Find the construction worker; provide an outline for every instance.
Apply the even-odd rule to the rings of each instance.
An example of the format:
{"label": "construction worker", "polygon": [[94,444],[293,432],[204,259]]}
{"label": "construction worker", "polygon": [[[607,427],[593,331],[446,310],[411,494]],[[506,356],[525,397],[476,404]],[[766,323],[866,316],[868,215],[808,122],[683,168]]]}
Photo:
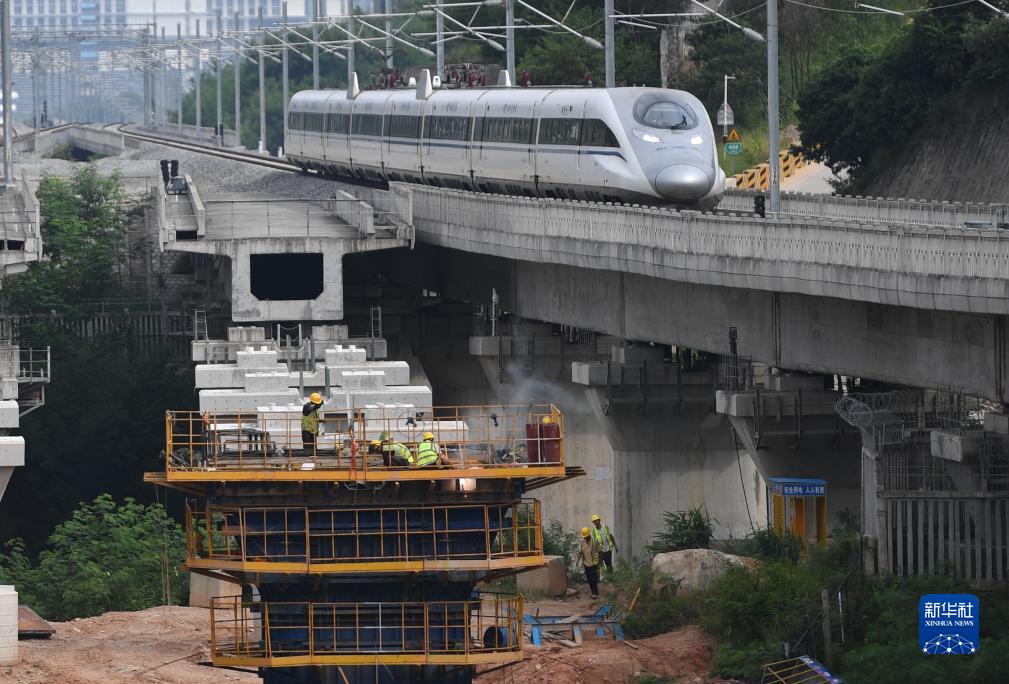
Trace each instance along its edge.
{"label": "construction worker", "polygon": [[315,392],[310,395],[309,400],[303,407],[302,411],[301,426],[303,448],[315,452],[317,437],[319,433],[320,421],[319,410],[323,404],[323,400],[319,392]]}
{"label": "construction worker", "polygon": [[605,564],[608,574],[612,574],[613,571],[612,558],[614,552],[618,551],[615,539],[607,526],[601,522],[601,517],[597,514],[593,514],[591,518],[593,526],[591,532],[600,549],[601,560]]}
{"label": "construction worker", "polygon": [[579,547],[578,555],[578,559],[584,568],[586,579],[589,585],[592,598],[598,598],[599,567],[600,557],[599,547],[592,535],[588,527],[584,527],[581,531],[582,541]]}
{"label": "construction worker", "polygon": [[407,446],[397,441],[394,441],[388,431],[383,431],[380,436],[381,442],[381,448],[385,458],[385,462],[387,466],[409,466],[414,464],[415,460],[413,453]]}
{"label": "construction worker", "polygon": [[435,441],[435,437],[432,432],[428,431],[422,435],[422,441],[418,444],[416,466],[419,467],[427,467],[437,465],[450,465],[450,463],[442,454],[438,444]]}

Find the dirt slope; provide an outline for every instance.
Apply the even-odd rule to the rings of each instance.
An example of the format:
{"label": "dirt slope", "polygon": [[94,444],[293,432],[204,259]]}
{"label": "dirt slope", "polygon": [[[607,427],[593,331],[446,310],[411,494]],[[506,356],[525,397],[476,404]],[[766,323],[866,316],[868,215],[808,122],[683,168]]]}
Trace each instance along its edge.
{"label": "dirt slope", "polygon": [[138,612],[114,613],[63,623],[52,623],[57,632],[50,639],[21,641],[19,645],[21,664],[14,668],[0,667],[0,682],[15,684],[81,684],[135,682],[154,682],[186,684],[260,683],[258,675],[201,666],[197,662],[209,660],[209,611],[201,608],[161,607]]}
{"label": "dirt slope", "polygon": [[984,92],[969,98],[960,98],[945,118],[927,128],[920,141],[893,141],[896,146],[906,145],[906,150],[899,155],[893,171],[878,179],[866,194],[874,196],[912,198],[970,202],[1009,203],[1009,118],[1004,115],[1009,103],[1009,97]]}

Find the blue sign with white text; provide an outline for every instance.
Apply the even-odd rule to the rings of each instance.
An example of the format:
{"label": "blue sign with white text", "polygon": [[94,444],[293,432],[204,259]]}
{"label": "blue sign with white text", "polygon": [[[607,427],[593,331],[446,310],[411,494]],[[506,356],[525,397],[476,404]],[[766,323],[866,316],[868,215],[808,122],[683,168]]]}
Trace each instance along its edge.
{"label": "blue sign with white text", "polygon": [[931,594],[922,596],[919,602],[919,646],[923,653],[933,655],[962,654],[970,655],[976,652],[980,646],[979,627],[979,602],[977,596],[970,594]]}

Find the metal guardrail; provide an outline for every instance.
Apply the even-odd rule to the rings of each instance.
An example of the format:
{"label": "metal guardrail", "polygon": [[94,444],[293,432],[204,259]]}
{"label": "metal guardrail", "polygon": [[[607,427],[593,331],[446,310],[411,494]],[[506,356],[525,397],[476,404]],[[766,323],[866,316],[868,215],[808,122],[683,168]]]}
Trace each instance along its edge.
{"label": "metal guardrail", "polygon": [[[260,471],[323,471],[329,477],[352,480],[381,479],[431,479],[506,476],[510,473],[564,470],[563,414],[553,405],[522,405],[434,407],[432,415],[417,412],[417,408],[389,409],[320,410],[322,431],[315,442],[304,443],[301,430],[301,410],[230,413],[166,411],[166,469],[169,475],[183,473],[218,478],[225,472]],[[424,432],[432,432],[443,453],[443,463],[421,468],[395,464],[384,446],[373,444],[388,435],[415,456]]]}
{"label": "metal guardrail", "polygon": [[213,505],[201,500],[187,502],[187,566],[269,572],[368,572],[495,569],[537,565],[543,563],[543,539],[540,504],[531,498],[513,502],[418,506],[338,508],[330,507],[233,507]]}
{"label": "metal guardrail", "polygon": [[50,382],[51,348],[47,347],[43,349],[19,349],[19,370],[18,377],[19,381],[38,382]]}
{"label": "metal guardrail", "polygon": [[214,665],[258,666],[366,664],[472,664],[521,659],[521,619],[523,604],[521,597],[485,594],[477,599],[461,601],[332,603],[243,601],[240,596],[212,598],[211,649]]}

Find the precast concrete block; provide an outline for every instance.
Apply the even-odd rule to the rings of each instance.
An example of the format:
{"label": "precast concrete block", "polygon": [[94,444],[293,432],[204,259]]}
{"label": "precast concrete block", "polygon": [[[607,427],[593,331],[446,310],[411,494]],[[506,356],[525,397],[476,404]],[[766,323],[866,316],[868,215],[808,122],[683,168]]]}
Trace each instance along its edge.
{"label": "precast concrete block", "polygon": [[19,427],[20,408],[16,400],[12,400],[0,401],[0,428],[15,428]]}
{"label": "precast concrete block", "polygon": [[335,324],[333,325],[313,325],[311,334],[316,343],[323,342],[331,342],[347,340],[349,337],[349,326]]}
{"label": "precast concrete block", "polygon": [[481,336],[474,336],[469,338],[469,354],[475,356],[498,356],[500,348],[500,339],[497,337]]}
{"label": "precast concrete block", "polygon": [[216,578],[212,578],[195,573],[190,573],[190,586],[189,607],[211,608],[211,598],[240,595],[241,589],[238,585]]}
{"label": "precast concrete block", "polygon": [[402,403],[378,403],[376,404],[367,404],[363,407],[365,414],[366,420],[380,420],[384,421],[401,419],[405,420],[406,416],[414,417],[417,412],[416,406],[412,404]]}
{"label": "precast concrete block", "polygon": [[203,363],[207,361],[207,348],[209,343],[206,341],[200,341],[194,340],[191,344],[191,360],[195,363]]}
{"label": "precast concrete block", "polygon": [[937,430],[931,430],[930,437],[931,455],[936,458],[940,458],[955,462],[963,462],[976,458],[980,451],[980,444],[983,431],[977,430],[968,431],[961,434]]}
{"label": "precast concrete block", "polygon": [[572,362],[571,370],[573,383],[588,386],[602,386],[606,385],[607,365],[596,362]]}
{"label": "precast concrete block", "polygon": [[0,382],[0,400],[16,400],[19,395],[19,387],[17,377],[4,377]]}
{"label": "precast concrete block", "polygon": [[519,592],[524,595],[537,595],[554,597],[563,595],[567,589],[565,560],[563,556],[546,556],[544,566],[533,570],[517,574],[517,587]]}
{"label": "precast concrete block", "polygon": [[[385,375],[385,386],[410,384],[410,368],[408,363],[404,361],[369,361],[364,363],[354,364],[341,364],[328,366],[330,381],[333,386],[341,386],[342,380],[342,373],[346,371],[354,371],[373,370],[382,371]],[[310,384],[307,379],[305,384]]]}
{"label": "precast concrete block", "polygon": [[[200,389],[227,388],[246,388],[246,376],[251,369],[241,368],[231,364],[201,364],[195,367],[195,388]],[[292,381],[285,365],[279,363],[272,366],[256,369],[252,372],[280,373],[288,377],[288,386],[297,385],[298,379],[295,373]],[[318,384],[310,383],[306,379],[306,384]]]}
{"label": "precast concrete block", "polygon": [[1005,435],[1009,434],[1009,415],[1000,414],[986,413],[984,416],[984,430],[988,432]]}
{"label": "precast concrete block", "polygon": [[254,369],[259,369],[268,368],[274,366],[278,363],[278,352],[264,345],[263,346],[251,347],[236,352],[236,365],[241,368]]}
{"label": "precast concrete block", "polygon": [[236,326],[227,328],[227,338],[229,342],[262,342],[266,340],[266,334],[265,329],[259,326]]}
{"label": "precast concrete block", "polygon": [[288,389],[289,385],[289,374],[286,372],[254,372],[245,374],[245,391],[252,393],[267,393],[284,391]]}
{"label": "precast concrete block", "polygon": [[640,364],[644,362],[651,363],[662,363],[662,347],[630,346],[632,347],[619,346],[613,346],[611,349],[611,362],[617,364]]}
{"label": "precast concrete block", "polygon": [[367,390],[351,391],[341,390],[333,392],[333,403],[335,407],[345,410],[349,410],[362,407],[371,404],[412,404],[416,411],[430,414],[432,410],[432,390],[425,386],[400,386],[386,387],[380,390]]}
{"label": "precast concrete block", "polygon": [[385,373],[380,370],[357,370],[353,371],[343,371],[340,373],[341,379],[340,385],[344,391],[374,391],[383,389],[386,385],[385,380]]}
{"label": "precast concrete block", "polygon": [[16,467],[25,465],[25,442],[23,436],[0,436],[0,466],[11,466]]}
{"label": "precast concrete block", "polygon": [[464,421],[446,420],[416,420],[414,425],[407,425],[406,416],[413,416],[411,411],[407,415],[397,414],[386,420],[380,420],[369,413],[366,407],[365,417],[366,421],[365,440],[379,439],[384,431],[388,431],[394,440],[400,441],[406,444],[415,444],[421,441],[423,434],[428,431],[434,433],[438,443],[444,447],[467,442],[470,434],[470,428]]}
{"label": "precast concrete block", "polygon": [[343,346],[345,345],[337,345],[326,350],[325,364],[328,366],[354,364],[360,364],[367,361],[367,352],[365,348],[360,348],[355,345]]}
{"label": "precast concrete block", "polygon": [[243,390],[219,389],[206,389],[199,392],[200,411],[208,411],[213,414],[224,413],[252,413],[256,411],[257,407],[272,404],[282,405],[300,402],[301,398],[296,388],[289,388],[282,391],[257,393],[253,393]]}

